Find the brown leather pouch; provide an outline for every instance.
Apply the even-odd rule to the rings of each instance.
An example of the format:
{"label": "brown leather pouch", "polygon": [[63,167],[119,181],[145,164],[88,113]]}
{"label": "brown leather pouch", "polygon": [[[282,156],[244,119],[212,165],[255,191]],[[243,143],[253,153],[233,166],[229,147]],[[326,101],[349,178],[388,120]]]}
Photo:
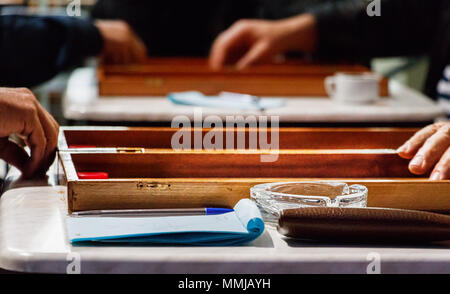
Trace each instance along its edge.
{"label": "brown leather pouch", "polygon": [[284,210],[279,220],[278,231],[283,235],[294,238],[324,241],[353,242],[353,241],[376,242],[429,242],[450,240],[450,216],[446,215],[428,212],[396,209],[372,208],[334,208],[322,207],[320,208],[301,208]]}

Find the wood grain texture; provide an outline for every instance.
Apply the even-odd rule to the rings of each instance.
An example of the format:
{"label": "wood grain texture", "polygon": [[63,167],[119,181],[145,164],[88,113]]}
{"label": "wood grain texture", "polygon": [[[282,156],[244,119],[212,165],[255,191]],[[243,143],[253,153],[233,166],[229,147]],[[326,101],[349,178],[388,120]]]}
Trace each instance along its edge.
{"label": "wood grain texture", "polygon": [[[220,137],[226,145],[229,134],[233,136],[233,146],[237,147],[238,139],[244,142],[245,148],[249,148],[249,139],[252,135],[258,138],[259,132],[264,131],[268,137],[267,142],[271,142],[272,135],[271,130],[242,128],[226,129],[191,129],[163,128],[133,128],[109,129],[77,128],[62,128],[59,143],[59,150],[67,150],[69,145],[84,145],[109,148],[114,147],[125,148],[130,147],[154,149],[172,148],[171,143],[172,136],[177,132],[187,135],[191,138],[191,147],[194,148],[194,132],[201,134],[203,140],[207,133]],[[279,128],[279,149],[397,149],[419,129],[388,128]],[[260,148],[259,139],[257,148]]]}
{"label": "wood grain texture", "polygon": [[395,208],[404,209],[432,211],[446,213],[450,213],[450,181],[431,182],[425,179],[412,179],[408,178],[396,179],[338,179],[296,178],[289,179],[281,178],[270,178],[258,179],[252,178],[230,179],[211,178],[183,179],[143,179],[111,180],[93,180],[73,181],[68,183],[68,199],[70,211],[75,211],[103,209],[162,208],[188,208],[212,206],[225,207],[232,207],[241,199],[250,197],[249,192],[250,188],[258,184],[275,182],[324,180],[331,181],[345,182],[349,184],[360,184],[365,186],[369,189],[368,200],[368,207],[374,207]]}
{"label": "wood grain texture", "polygon": [[[210,167],[201,174],[197,165],[191,166],[186,173],[181,166],[175,166],[173,174],[184,177],[178,178],[164,178],[171,175],[167,170],[160,170],[153,165],[148,165],[145,159],[138,163],[138,158],[147,154],[108,154],[106,158],[108,162],[104,165],[99,159],[91,160],[92,155],[97,158],[99,154],[71,154],[76,170],[108,171],[112,176],[121,176],[108,180],[74,180],[68,181],[70,210],[81,210],[115,208],[187,207],[195,207],[199,205],[214,205],[222,207],[231,207],[240,199],[248,197],[250,188],[255,184],[262,183],[284,181],[311,180],[335,180],[325,168],[318,171],[326,172],[326,176],[314,178],[309,173],[303,178],[299,175],[291,173],[281,175],[272,168],[263,175],[273,177],[257,178],[266,169],[241,169],[237,174],[232,170],[232,178],[228,175],[224,178],[215,177],[223,171],[215,171],[216,167]],[[450,211],[450,181],[432,182],[422,179],[416,179],[408,177],[400,179],[394,178],[378,178],[371,175],[365,179],[359,173],[357,178],[341,178],[337,180],[353,184],[362,184],[367,186],[369,190],[368,206],[373,206],[394,208],[419,209],[434,211]],[[137,163],[138,167],[129,167]],[[147,177],[155,174],[155,178]]]}
{"label": "wood grain texture", "polygon": [[[450,212],[450,181],[431,182],[424,178],[413,177],[407,170],[407,160],[401,159],[391,148],[396,148],[414,133],[416,129],[304,129],[300,128],[280,129],[280,147],[278,160],[272,163],[261,162],[261,156],[270,152],[262,150],[239,150],[209,151],[205,150],[177,151],[168,148],[170,139],[176,130],[168,128],[155,128],[83,129],[71,128],[63,131],[66,141],[60,142],[60,146],[77,145],[103,145],[107,147],[122,146],[129,149],[139,145],[141,153],[94,150],[83,152],[68,149],[59,151],[60,159],[68,189],[69,211],[122,208],[155,208],[208,206],[233,207],[240,199],[249,197],[249,189],[256,184],[274,182],[327,180],[366,185],[369,190],[368,205],[374,207],[398,208],[444,212]],[[75,172],[98,171],[108,172],[111,180],[79,180]],[[254,130],[245,129],[246,141]],[[236,128],[232,132],[236,137]]]}
{"label": "wood grain texture", "polygon": [[[309,64],[299,61],[291,61],[281,64],[258,65],[243,71],[237,71],[232,68],[226,68],[221,71],[210,71],[206,59],[184,58],[156,58],[140,65],[101,65],[98,71],[99,91],[100,96],[164,96],[171,92],[197,90],[207,95],[215,95],[222,91],[236,92],[262,96],[327,96],[324,86],[324,78],[338,72],[368,72],[367,68],[357,65],[325,65]],[[380,96],[388,96],[388,79],[382,79],[380,83]]]}
{"label": "wood grain texture", "polygon": [[[338,150],[332,151],[314,150],[297,150],[273,152],[255,151],[230,151],[220,152],[192,151],[176,152],[164,150],[152,150],[146,153],[119,153],[71,154],[73,163],[77,172],[107,172],[110,178],[240,178],[245,177],[266,178],[277,177],[294,178],[298,177],[345,178],[357,177],[362,178],[397,177],[407,177],[411,175],[408,169],[408,160],[402,159],[396,153],[379,151],[368,153],[362,153],[357,150],[349,150],[345,152]],[[272,162],[262,162],[262,155],[272,155],[276,161]]]}

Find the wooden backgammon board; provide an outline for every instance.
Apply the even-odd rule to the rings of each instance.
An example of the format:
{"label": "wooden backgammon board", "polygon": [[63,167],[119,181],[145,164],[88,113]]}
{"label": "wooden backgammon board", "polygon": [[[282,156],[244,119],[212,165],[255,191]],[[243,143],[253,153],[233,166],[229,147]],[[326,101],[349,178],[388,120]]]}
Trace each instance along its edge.
{"label": "wooden backgammon board", "polygon": [[[285,63],[275,64],[257,65],[243,71],[237,71],[230,67],[218,72],[209,69],[206,59],[196,58],[151,58],[146,63],[131,65],[113,65],[101,64],[98,69],[99,95],[104,97],[113,96],[165,96],[169,93],[194,90],[199,91],[206,95],[215,95],[223,91],[262,96],[322,96],[327,96],[324,84],[324,78],[338,72],[369,72],[366,67],[358,65],[326,65],[308,64],[302,61],[290,60]],[[380,96],[388,96],[388,80],[383,78],[380,83]]]}
{"label": "wooden backgammon board", "polygon": [[[428,181],[426,177],[414,177],[407,169],[408,161],[400,158],[394,151],[417,130],[384,128],[364,129],[329,129],[279,128],[279,148],[277,160],[273,162],[261,162],[261,155],[273,154],[274,151],[262,150],[260,144],[249,150],[249,138],[260,134],[261,129],[183,129],[161,128],[91,128],[63,128],[60,135],[59,150],[61,181],[69,187],[67,196],[69,211],[104,209],[199,207],[215,206],[222,207],[233,207],[238,200],[249,197],[249,188],[256,184],[270,182],[312,180],[341,181],[351,184],[357,183],[367,186],[369,190],[368,205],[374,207],[400,208],[444,212],[450,212],[450,181]],[[224,141],[234,139],[234,146],[244,139],[246,149],[222,150],[188,150],[178,151],[171,148],[171,141],[176,131],[192,138],[198,136],[202,139],[211,134],[221,137]],[[269,130],[267,143],[273,138]]]}

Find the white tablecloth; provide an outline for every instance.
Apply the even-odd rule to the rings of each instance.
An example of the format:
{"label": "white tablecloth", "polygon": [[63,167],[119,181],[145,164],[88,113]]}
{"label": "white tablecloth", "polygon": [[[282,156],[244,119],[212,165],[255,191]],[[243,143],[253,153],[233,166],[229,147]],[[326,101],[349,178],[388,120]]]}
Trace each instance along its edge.
{"label": "white tablecloth", "polygon": [[261,237],[247,246],[233,247],[224,247],[116,246],[72,246],[67,242],[64,220],[66,214],[65,187],[35,187],[14,189],[7,192],[0,198],[0,267],[8,270],[30,272],[66,273],[68,267],[73,270],[77,266],[81,273],[229,273],[366,273],[368,266],[376,264],[381,273],[450,273],[450,247],[368,246],[303,243],[285,239],[272,228],[268,228]]}

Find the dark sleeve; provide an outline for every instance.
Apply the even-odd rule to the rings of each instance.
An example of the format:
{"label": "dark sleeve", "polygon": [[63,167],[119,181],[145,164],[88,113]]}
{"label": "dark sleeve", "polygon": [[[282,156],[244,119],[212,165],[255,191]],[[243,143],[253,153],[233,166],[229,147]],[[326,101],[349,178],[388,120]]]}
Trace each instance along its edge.
{"label": "dark sleeve", "polygon": [[419,55],[427,54],[431,49],[431,45],[435,34],[439,13],[440,0],[429,1],[419,0],[380,0],[381,16],[367,16],[367,5],[373,1],[351,0],[343,0],[328,2],[308,10],[316,16],[318,27],[318,56],[327,59],[342,59],[356,61],[366,60],[375,57]]}
{"label": "dark sleeve", "polygon": [[21,16],[12,15],[8,16],[0,16],[0,86],[21,87],[32,87],[50,79],[60,72],[69,68],[80,64],[84,58],[99,54],[103,45],[103,41],[99,31],[90,20],[72,17],[56,16],[41,17],[37,16]]}

